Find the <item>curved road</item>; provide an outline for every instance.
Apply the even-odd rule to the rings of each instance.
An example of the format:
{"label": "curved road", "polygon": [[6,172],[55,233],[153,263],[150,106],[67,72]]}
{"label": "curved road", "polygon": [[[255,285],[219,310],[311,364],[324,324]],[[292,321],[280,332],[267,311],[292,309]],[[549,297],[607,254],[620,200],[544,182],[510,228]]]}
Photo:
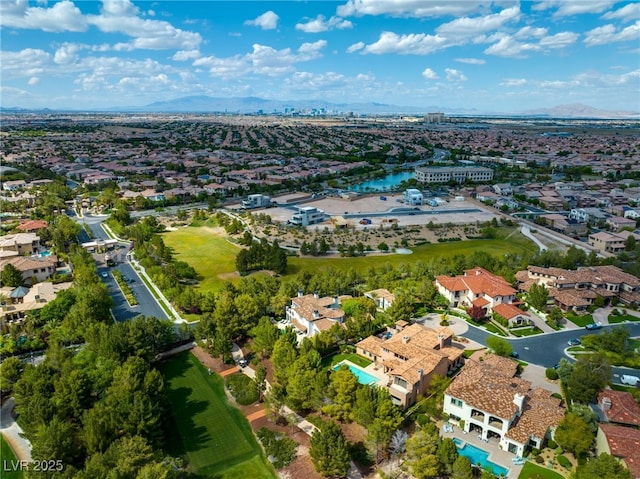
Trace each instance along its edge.
{"label": "curved road", "polygon": [[[589,331],[583,328],[579,329],[558,331],[519,338],[503,338],[511,344],[514,351],[519,352],[519,359],[526,362],[539,365],[548,368],[553,367],[561,358],[569,359],[564,350],[568,347],[567,343],[570,339],[579,338],[588,334],[598,334],[600,331]],[[493,334],[469,324],[469,329],[463,336],[479,343],[486,344],[486,338]],[[623,326],[629,329],[632,337],[640,337],[640,324],[639,322],[603,326],[603,330],[619,326]],[[640,370],[636,369],[617,367],[613,367],[612,372],[614,379],[623,374],[627,374],[640,377]]]}

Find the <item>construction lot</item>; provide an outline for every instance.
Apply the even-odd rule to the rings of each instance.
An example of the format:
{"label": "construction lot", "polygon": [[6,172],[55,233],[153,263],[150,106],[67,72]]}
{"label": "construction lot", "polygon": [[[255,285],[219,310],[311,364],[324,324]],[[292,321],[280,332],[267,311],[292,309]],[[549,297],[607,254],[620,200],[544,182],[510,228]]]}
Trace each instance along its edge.
{"label": "construction lot", "polygon": [[358,228],[365,228],[390,226],[395,223],[399,226],[427,225],[431,222],[435,224],[471,224],[487,222],[499,216],[492,212],[466,200],[459,201],[453,199],[436,207],[425,205],[413,206],[402,203],[403,198],[402,194],[384,194],[386,200],[382,200],[380,195],[361,196],[354,199],[347,199],[339,197],[323,197],[316,199],[310,199],[300,203],[287,205],[287,202],[295,201],[300,195],[290,195],[274,198],[278,206],[265,209],[252,210],[252,213],[264,213],[269,215],[274,222],[286,223],[297,210],[297,207],[315,207],[323,211],[332,218],[319,225],[331,227],[337,224],[352,226]]}

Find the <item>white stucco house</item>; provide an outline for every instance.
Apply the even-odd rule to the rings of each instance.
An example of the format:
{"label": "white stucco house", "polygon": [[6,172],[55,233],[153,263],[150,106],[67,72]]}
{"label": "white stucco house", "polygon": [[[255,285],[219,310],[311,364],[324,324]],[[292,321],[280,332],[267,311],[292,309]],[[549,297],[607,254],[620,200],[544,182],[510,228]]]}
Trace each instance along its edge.
{"label": "white stucco house", "polygon": [[443,410],[449,417],[449,421],[459,424],[465,433],[474,434],[488,442],[495,441],[503,450],[522,457],[526,447],[541,448],[545,439],[552,438],[556,428],[564,416],[564,409],[560,406],[561,400],[553,397],[551,391],[539,388],[531,389],[531,382],[515,377],[517,363],[513,360],[492,355],[487,355],[482,362],[471,360],[467,361],[462,371],[445,391]]}

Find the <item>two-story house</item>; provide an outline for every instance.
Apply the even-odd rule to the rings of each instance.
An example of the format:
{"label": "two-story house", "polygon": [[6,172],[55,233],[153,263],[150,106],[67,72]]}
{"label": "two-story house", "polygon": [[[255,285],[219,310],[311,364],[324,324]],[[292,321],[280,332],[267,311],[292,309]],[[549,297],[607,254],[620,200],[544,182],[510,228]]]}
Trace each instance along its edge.
{"label": "two-story house", "polygon": [[640,407],[631,393],[623,391],[607,390],[599,392],[597,404],[591,405],[592,410],[597,414],[600,422],[596,438],[596,454],[607,453],[613,455],[630,470],[634,478],[640,478],[640,456],[638,452],[640,445]]}
{"label": "two-story house", "polygon": [[0,252],[5,253],[0,256],[18,256],[31,255],[40,251],[40,237],[34,233],[18,233],[0,237]]}
{"label": "two-story house", "polygon": [[340,307],[341,300],[352,298],[349,296],[319,297],[318,293],[304,295],[300,290],[297,297],[291,298],[291,305],[287,306],[286,311],[286,318],[291,321],[295,328],[307,337],[311,337],[324,330],[328,330],[336,323],[343,324],[345,313]]}
{"label": "two-story house", "polygon": [[601,296],[607,305],[615,297],[619,297],[621,301],[627,304],[640,304],[640,279],[612,265],[582,267],[575,270],[569,270],[561,268],[530,266],[525,270],[516,273],[519,290],[528,291],[532,284],[545,285],[555,305],[564,311],[572,310],[579,313],[585,311],[597,296]]}
{"label": "two-story house", "polygon": [[394,403],[404,408],[408,407],[415,403],[419,395],[426,392],[434,375],[445,376],[463,363],[462,348],[452,344],[453,332],[447,328],[432,329],[416,323],[405,327],[403,323],[394,334],[389,334],[382,338],[375,336],[369,336],[356,344],[356,353],[374,362],[374,366],[388,376],[388,381],[383,385],[389,392]]}
{"label": "two-story house", "polygon": [[370,291],[364,293],[364,296],[373,299],[376,304],[377,308],[384,311],[390,307],[393,303],[395,299],[395,295],[394,295],[386,289],[382,288]]}
{"label": "two-story house", "polygon": [[560,406],[561,400],[551,396],[552,392],[544,389],[532,389],[530,382],[515,377],[517,362],[489,354],[482,362],[468,360],[462,371],[445,391],[443,409],[451,421],[457,421],[466,433],[477,434],[479,438],[488,441],[496,441],[500,448],[518,456],[522,456],[526,447],[541,448],[545,439],[552,438],[555,429],[564,416],[564,409]]}
{"label": "two-story house", "polygon": [[470,270],[465,270],[463,275],[453,277],[444,275],[436,277],[434,283],[439,293],[449,301],[450,306],[466,308],[474,306],[486,309],[488,314],[492,313],[495,306],[502,303],[511,304],[516,301],[516,290],[505,280],[501,277],[493,274],[483,268],[477,267]]}

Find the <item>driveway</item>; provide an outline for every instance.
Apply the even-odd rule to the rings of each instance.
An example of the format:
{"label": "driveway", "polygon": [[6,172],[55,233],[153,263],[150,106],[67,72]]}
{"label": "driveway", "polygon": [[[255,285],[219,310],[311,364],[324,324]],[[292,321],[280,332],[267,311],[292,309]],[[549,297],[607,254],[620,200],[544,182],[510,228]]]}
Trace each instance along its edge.
{"label": "driveway", "polygon": [[32,447],[30,441],[23,437],[24,432],[15,420],[13,414],[13,410],[15,406],[14,398],[9,398],[2,403],[0,410],[0,431],[12,448],[18,460],[32,461],[31,452]]}

